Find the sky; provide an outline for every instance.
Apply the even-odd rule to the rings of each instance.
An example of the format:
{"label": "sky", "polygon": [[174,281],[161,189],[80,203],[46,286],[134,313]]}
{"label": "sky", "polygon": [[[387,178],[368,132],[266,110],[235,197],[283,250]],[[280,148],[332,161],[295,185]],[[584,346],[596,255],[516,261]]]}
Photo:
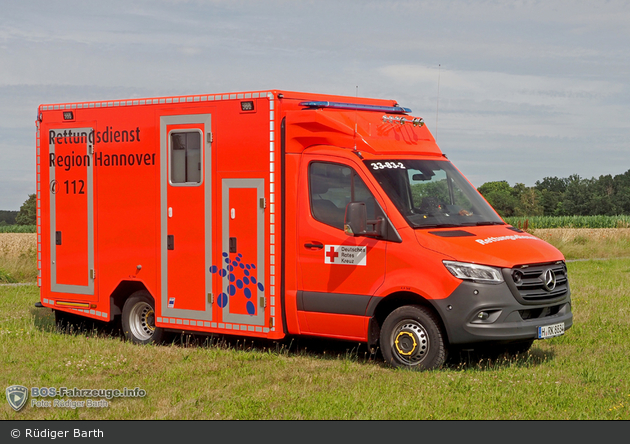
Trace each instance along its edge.
{"label": "sky", "polygon": [[623,174],[630,166],[630,1],[479,1],[467,0],[400,1],[198,0],[105,1],[43,0],[0,0],[0,210],[17,210],[35,189],[35,117],[40,104],[277,89],[356,96],[377,98],[392,99],[424,119],[445,154],[475,186],[501,180],[531,186],[546,177],[568,177],[574,173],[584,178]]}

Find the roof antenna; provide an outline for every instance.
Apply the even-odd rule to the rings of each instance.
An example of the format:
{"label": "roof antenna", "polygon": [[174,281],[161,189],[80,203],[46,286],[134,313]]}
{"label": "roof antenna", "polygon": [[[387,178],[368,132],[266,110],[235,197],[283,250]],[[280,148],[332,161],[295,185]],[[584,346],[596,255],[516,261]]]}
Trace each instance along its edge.
{"label": "roof antenna", "polygon": [[439,63],[438,68],[438,82],[437,91],[436,112],[436,116],[435,137],[435,141],[437,142],[438,127],[438,123],[439,103],[439,96],[440,80],[440,76],[441,66]]}
{"label": "roof antenna", "polygon": [[[358,119],[358,108],[355,108],[355,118],[354,137],[354,151],[357,151],[356,140],[357,135]],[[358,100],[358,93],[359,87],[357,84],[356,89],[356,97]]]}

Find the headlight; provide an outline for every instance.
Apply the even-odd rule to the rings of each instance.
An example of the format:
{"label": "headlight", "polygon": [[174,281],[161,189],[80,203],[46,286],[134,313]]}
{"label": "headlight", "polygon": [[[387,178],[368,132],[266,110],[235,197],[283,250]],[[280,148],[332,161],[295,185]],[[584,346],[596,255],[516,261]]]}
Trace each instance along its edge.
{"label": "headlight", "polygon": [[486,266],[469,263],[464,263],[444,260],[443,262],[446,268],[456,277],[460,279],[470,280],[487,283],[500,283],[505,281],[499,269]]}

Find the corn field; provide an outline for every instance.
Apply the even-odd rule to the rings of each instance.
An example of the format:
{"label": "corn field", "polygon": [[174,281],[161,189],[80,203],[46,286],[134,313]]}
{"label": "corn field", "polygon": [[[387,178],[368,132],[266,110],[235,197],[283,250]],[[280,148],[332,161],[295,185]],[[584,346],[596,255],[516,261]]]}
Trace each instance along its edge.
{"label": "corn field", "polygon": [[505,222],[515,227],[531,229],[568,228],[630,228],[630,216],[626,215],[618,216],[542,216],[520,217],[509,217],[505,218]]}
{"label": "corn field", "polygon": [[0,233],[36,233],[36,225],[0,225]]}

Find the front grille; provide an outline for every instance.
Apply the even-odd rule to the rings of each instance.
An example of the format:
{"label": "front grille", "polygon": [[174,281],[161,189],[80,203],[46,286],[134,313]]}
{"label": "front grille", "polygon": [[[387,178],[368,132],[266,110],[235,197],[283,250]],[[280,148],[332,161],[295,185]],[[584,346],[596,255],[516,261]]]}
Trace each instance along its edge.
{"label": "front grille", "polygon": [[[562,262],[552,264],[523,266],[512,269],[511,277],[519,296],[525,301],[533,303],[559,299],[565,296],[569,290],[566,265]],[[546,285],[545,280],[550,276],[547,272],[549,269],[555,277],[555,285]]]}

